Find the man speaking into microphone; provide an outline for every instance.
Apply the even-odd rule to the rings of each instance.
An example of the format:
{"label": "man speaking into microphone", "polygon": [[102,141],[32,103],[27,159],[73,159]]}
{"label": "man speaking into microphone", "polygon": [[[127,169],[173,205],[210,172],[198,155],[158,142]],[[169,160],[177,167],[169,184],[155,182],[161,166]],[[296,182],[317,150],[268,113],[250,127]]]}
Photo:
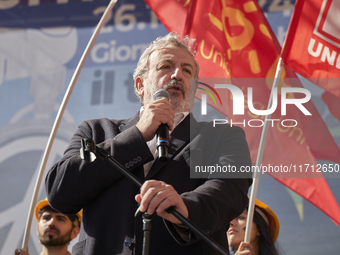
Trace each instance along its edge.
{"label": "man speaking into microphone", "polygon": [[[200,151],[211,160],[211,165],[219,163],[238,167],[251,165],[249,151],[242,128],[223,125],[217,133],[210,122],[200,123],[195,120],[190,112],[193,106],[196,87],[190,80],[198,77],[199,69],[193,50],[194,41],[185,36],[182,40],[175,34],[171,33],[163,37],[157,38],[145,51],[140,58],[134,73],[134,89],[141,102],[141,108],[134,117],[121,120],[104,118],[82,122],[73,137],[61,160],[50,169],[46,178],[46,192],[51,206],[64,213],[74,213],[83,208],[83,224],[78,242],[73,248],[72,255],[89,254],[142,254],[143,238],[143,227],[141,217],[133,217],[136,210],[153,215],[149,254],[154,255],[211,255],[218,254],[213,248],[194,234],[175,217],[164,210],[172,206],[178,212],[211,237],[219,244],[227,248],[225,230],[230,221],[240,214],[248,204],[247,192],[252,179],[244,178],[234,179],[190,178],[190,154],[191,150]],[[83,161],[80,156],[81,142],[82,138],[91,138],[99,148],[106,150],[109,154],[143,183],[141,189],[108,163],[98,158],[92,162]],[[169,141],[164,145],[157,144],[159,128],[164,126],[169,132]],[[213,151],[204,151],[202,140],[210,140],[217,149]],[[160,160],[157,147],[165,146],[167,150],[167,160]],[[158,90],[165,90],[170,96],[157,96]],[[192,135],[189,130],[196,130]]]}

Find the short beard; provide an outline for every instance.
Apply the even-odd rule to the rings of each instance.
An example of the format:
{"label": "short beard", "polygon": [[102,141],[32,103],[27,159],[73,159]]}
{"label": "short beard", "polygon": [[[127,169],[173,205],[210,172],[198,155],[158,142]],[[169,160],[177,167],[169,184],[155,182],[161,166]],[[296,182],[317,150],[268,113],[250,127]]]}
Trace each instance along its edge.
{"label": "short beard", "polygon": [[47,247],[50,246],[64,246],[68,244],[69,244],[72,239],[71,236],[73,228],[70,231],[63,235],[59,235],[57,238],[53,238],[53,236],[52,235],[42,236],[39,234],[38,238],[39,238],[41,244]]}
{"label": "short beard", "polygon": [[[175,111],[175,112],[179,112],[190,111],[190,106],[187,105],[186,98],[188,95],[186,90],[181,81],[173,80],[172,80],[164,86],[164,89],[167,90],[172,87],[176,85],[176,86],[180,87],[182,93],[182,97],[181,99],[181,95],[177,93],[174,93],[170,94],[170,104],[171,102]],[[189,109],[186,108],[188,108],[189,106]]]}
{"label": "short beard", "polygon": [[[187,97],[191,98],[190,97],[190,90],[189,93],[183,85],[182,82],[174,79],[165,84],[163,87],[157,88],[159,89],[163,89],[167,90],[173,86],[175,85],[181,88],[182,95],[182,99],[180,99],[181,95],[178,93],[174,93],[170,94],[170,104],[171,102],[176,113],[177,112],[183,112],[190,111],[191,109],[191,102],[185,102],[188,100]],[[148,104],[154,101],[153,99],[153,95],[148,93],[152,93],[149,90],[144,96],[140,96],[141,104],[143,107]],[[144,82],[148,82],[148,81],[147,77]]]}
{"label": "short beard", "polygon": [[[175,85],[180,87],[182,91],[183,99],[184,100],[186,96],[186,91],[182,83],[182,82],[176,80],[172,80],[164,86],[165,91],[166,90],[170,88]],[[178,94],[173,94],[176,95]]]}

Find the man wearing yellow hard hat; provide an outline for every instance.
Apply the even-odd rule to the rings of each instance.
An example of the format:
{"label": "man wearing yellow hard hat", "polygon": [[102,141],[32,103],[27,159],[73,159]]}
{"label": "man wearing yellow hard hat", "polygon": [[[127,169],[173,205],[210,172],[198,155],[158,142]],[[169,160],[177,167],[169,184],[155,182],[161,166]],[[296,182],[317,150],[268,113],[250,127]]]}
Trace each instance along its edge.
{"label": "man wearing yellow hard hat", "polygon": [[[45,199],[38,202],[35,208],[35,216],[38,222],[37,227],[37,234],[41,244],[42,244],[42,251],[39,255],[71,255],[68,251],[68,246],[71,240],[77,237],[80,231],[80,227],[82,215],[82,211],[80,211],[76,214],[63,214],[53,209],[49,204],[46,197]],[[15,255],[29,255],[29,253],[19,249],[15,249]]]}
{"label": "man wearing yellow hard hat", "polygon": [[251,229],[250,243],[243,242],[245,234],[246,224],[248,212],[246,208],[243,213],[236,218],[230,222],[230,225],[227,234],[228,242],[229,246],[230,254],[239,255],[239,254],[246,255],[279,255],[279,251],[274,244],[279,234],[280,226],[278,218],[272,209],[267,205],[259,200],[256,199],[255,204],[255,208],[252,226]]}

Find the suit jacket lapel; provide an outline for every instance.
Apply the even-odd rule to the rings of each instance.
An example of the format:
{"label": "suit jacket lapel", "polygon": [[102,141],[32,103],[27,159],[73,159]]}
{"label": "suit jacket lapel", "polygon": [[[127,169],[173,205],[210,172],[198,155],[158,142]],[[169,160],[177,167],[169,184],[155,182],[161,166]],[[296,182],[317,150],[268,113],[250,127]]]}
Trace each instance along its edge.
{"label": "suit jacket lapel", "polygon": [[165,162],[163,162],[159,161],[158,156],[155,160],[146,178],[149,179],[155,174],[171,160],[173,159],[173,157],[181,151],[181,148],[188,144],[190,141],[190,136],[191,136],[197,133],[198,131],[199,126],[197,121],[193,118],[192,114],[190,113],[174,130],[171,134],[169,138],[170,146],[168,153],[168,157],[169,159]]}

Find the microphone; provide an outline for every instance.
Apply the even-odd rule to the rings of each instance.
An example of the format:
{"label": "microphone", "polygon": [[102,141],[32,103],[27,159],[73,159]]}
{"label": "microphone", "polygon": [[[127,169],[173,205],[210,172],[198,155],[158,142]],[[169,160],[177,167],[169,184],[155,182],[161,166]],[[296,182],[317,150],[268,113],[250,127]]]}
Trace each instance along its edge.
{"label": "microphone", "polygon": [[[159,160],[162,162],[168,161],[169,136],[169,129],[167,124],[161,124],[158,129],[156,133],[157,137],[156,148],[157,146]],[[168,100],[170,99],[170,95],[167,91],[163,89],[159,89],[154,93],[153,97],[154,101],[162,98],[166,98]]]}

